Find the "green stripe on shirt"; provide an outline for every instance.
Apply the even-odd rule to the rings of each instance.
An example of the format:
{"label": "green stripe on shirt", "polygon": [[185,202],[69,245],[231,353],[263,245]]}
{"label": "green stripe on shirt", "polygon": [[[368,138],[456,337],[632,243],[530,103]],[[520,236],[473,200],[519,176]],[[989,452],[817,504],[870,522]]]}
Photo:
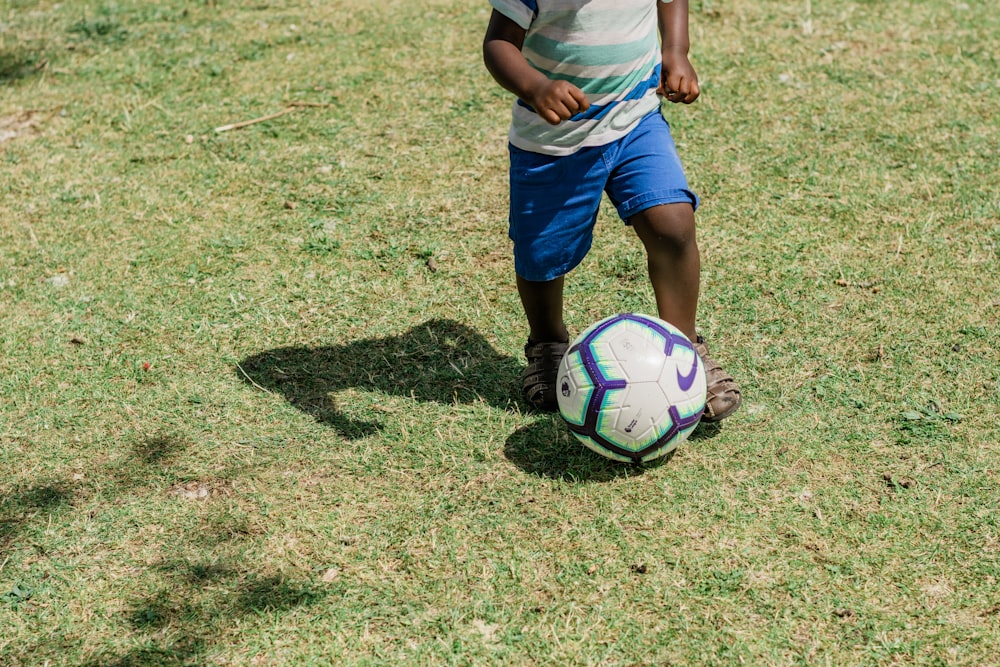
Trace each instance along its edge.
{"label": "green stripe on shirt", "polygon": [[594,78],[582,76],[576,76],[565,73],[551,72],[535,65],[535,67],[549,78],[555,80],[565,80],[580,88],[587,96],[596,96],[611,95],[617,93],[623,94],[629,91],[636,85],[648,77],[657,63],[656,59],[651,59],[644,66],[632,69],[621,75]]}

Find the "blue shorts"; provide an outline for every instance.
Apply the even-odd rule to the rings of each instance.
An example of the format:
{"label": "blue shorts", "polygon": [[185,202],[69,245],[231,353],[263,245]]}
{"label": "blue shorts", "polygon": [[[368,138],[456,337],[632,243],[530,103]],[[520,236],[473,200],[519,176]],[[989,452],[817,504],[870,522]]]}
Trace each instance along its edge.
{"label": "blue shorts", "polygon": [[610,144],[583,149],[569,156],[553,156],[530,152],[510,145],[510,236],[514,243],[515,272],[528,281],[548,281],[567,274],[583,260],[590,248],[603,192],[607,195],[627,225],[632,216],[653,206],[685,202],[697,209],[698,199],[689,187],[667,123],[658,109],[644,118],[627,136]]}

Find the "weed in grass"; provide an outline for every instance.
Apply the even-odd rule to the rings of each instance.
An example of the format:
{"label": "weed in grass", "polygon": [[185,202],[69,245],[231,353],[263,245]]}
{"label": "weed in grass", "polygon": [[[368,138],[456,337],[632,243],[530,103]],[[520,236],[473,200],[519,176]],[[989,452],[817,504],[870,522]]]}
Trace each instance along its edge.
{"label": "weed in grass", "polygon": [[127,32],[111,14],[108,10],[104,10],[97,16],[93,18],[83,18],[75,22],[68,28],[68,32],[86,40],[98,40],[109,43],[123,42],[127,37]]}

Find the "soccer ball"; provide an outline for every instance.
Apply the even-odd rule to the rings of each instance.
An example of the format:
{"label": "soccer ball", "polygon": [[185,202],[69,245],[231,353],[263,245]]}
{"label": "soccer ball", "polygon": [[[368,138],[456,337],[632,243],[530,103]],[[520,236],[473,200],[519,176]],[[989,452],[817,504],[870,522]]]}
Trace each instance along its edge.
{"label": "soccer ball", "polygon": [[578,336],[565,354],[558,370],[557,399],[560,412],[574,436],[590,449],[608,458],[625,462],[648,462],[668,454],[684,441],[699,422],[705,407],[706,385],[704,365],[689,339],[677,328],[660,319],[640,314],[620,314],[598,321]]}

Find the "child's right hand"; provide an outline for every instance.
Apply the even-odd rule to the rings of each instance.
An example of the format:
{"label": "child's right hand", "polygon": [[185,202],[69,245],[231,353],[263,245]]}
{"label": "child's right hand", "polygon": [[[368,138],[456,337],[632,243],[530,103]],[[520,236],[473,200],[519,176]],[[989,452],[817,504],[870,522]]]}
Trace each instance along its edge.
{"label": "child's right hand", "polygon": [[527,30],[494,9],[484,39],[483,47],[485,64],[492,75],[504,88],[512,92],[534,109],[539,116],[552,125],[556,125],[578,113],[586,111],[590,106],[586,96],[580,88],[566,81],[550,79],[530,65],[521,52]]}
{"label": "child's right hand", "polygon": [[531,106],[542,119],[553,125],[557,125],[561,122],[569,119],[576,114],[587,111],[590,105],[585,93],[578,87],[564,80],[553,80],[545,78],[536,88],[525,102]]}

